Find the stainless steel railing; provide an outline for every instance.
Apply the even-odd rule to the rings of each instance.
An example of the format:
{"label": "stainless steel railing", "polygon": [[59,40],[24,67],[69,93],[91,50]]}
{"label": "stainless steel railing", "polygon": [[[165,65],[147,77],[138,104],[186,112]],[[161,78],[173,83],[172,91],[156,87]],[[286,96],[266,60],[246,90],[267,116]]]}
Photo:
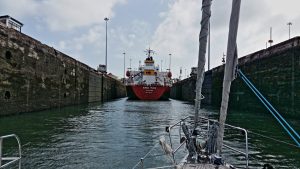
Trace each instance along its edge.
{"label": "stainless steel railing", "polygon": [[[183,135],[182,130],[181,128],[183,123],[193,123],[193,116],[189,116],[182,119],[174,124],[170,126],[166,127],[166,132],[168,133],[169,141],[171,147],[173,151],[172,154],[175,164],[167,166],[158,167],[154,167],[155,169],[166,168],[170,168],[175,167],[177,163],[176,162],[174,158],[175,154],[179,151],[178,150],[186,146],[182,146],[187,142],[185,141],[184,141],[174,148],[174,144],[175,145],[172,139],[172,132],[173,134],[175,129],[178,129],[178,133],[177,138],[179,135],[179,139],[183,137],[180,137]],[[223,144],[223,148],[225,148],[229,150],[234,152],[236,154],[240,154],[244,156],[245,156],[245,165],[247,169],[249,165],[248,144],[248,135],[247,130],[246,130],[242,128],[226,124],[225,125],[225,130],[232,129],[243,132],[243,133],[245,140],[245,149],[243,150],[230,146],[226,144]],[[205,117],[199,117],[198,126],[202,130],[200,130],[202,138],[204,139],[208,137],[208,133],[210,128],[210,125],[214,123],[218,123],[218,121],[216,120],[209,119]],[[140,161],[132,168],[134,169],[139,168],[143,169],[148,167],[144,166],[144,161],[148,158],[149,154],[153,151],[154,147],[155,147],[159,146],[158,142],[144,157],[140,159]]]}
{"label": "stainless steel railing", "polygon": [[[21,169],[21,144],[20,140],[17,135],[13,134],[9,134],[11,135],[0,136],[0,169],[2,169],[6,167],[10,166],[17,162],[18,162],[18,168]],[[3,141],[4,139],[8,139],[9,138],[15,138],[18,144],[18,156],[14,157],[3,157],[2,150],[3,152]]]}
{"label": "stainless steel railing", "polygon": [[[240,150],[231,146],[224,144],[223,143],[223,148],[226,148],[234,152],[242,155],[245,156],[246,166],[247,169],[249,166],[249,159],[248,140],[248,133],[245,129],[227,124],[225,124],[225,130],[229,128],[241,131],[245,136],[245,150]],[[208,137],[208,133],[210,128],[210,125],[213,123],[220,123],[216,120],[209,119],[205,117],[199,117],[198,126],[202,126],[201,130],[199,131],[201,132]],[[193,119],[193,117],[189,116],[182,119],[178,122],[171,126],[167,127],[166,131],[167,130],[169,132],[169,136],[170,144],[173,150],[172,143],[171,132],[173,128],[178,127],[179,127],[179,138],[181,138],[181,125],[189,119],[192,121]],[[178,149],[182,147],[182,145],[179,145],[179,146],[175,148],[174,155]],[[205,125],[203,125],[204,123]],[[206,125],[206,127],[204,126]]]}

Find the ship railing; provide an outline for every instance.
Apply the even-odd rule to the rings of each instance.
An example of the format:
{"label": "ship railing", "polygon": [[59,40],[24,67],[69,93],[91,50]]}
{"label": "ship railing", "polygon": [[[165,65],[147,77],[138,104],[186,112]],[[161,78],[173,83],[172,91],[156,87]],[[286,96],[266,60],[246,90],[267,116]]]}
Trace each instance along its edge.
{"label": "ship railing", "polygon": [[[7,168],[5,167],[10,167],[16,163],[18,162],[18,168],[21,169],[21,143],[19,137],[15,134],[9,134],[11,135],[0,136],[0,169]],[[18,147],[18,155],[13,157],[7,157],[3,156],[3,141],[6,139],[10,139],[8,138],[13,138],[17,141]]]}
{"label": "ship railing", "polygon": [[[249,161],[248,138],[248,134],[247,130],[240,127],[232,126],[234,125],[225,124],[225,133],[228,137],[224,136],[224,139],[223,150],[224,148],[231,151],[235,153],[235,155],[239,154],[243,156],[244,156],[245,166],[248,169]],[[214,124],[218,124],[220,123],[216,120],[210,119],[206,117],[202,117],[200,116],[198,121],[197,124],[200,134],[198,135],[197,139],[206,140],[208,139],[211,126]],[[172,132],[177,128],[179,132],[179,138],[182,138],[183,134],[181,129],[183,123],[189,124],[191,126],[195,125],[193,124],[194,116],[189,116],[184,118],[178,122],[168,128],[166,131],[169,131],[169,139],[172,149],[174,149],[173,146]],[[244,141],[244,147],[239,146],[235,147],[237,145],[230,144],[229,138],[230,139],[234,138],[235,137],[240,137],[239,141],[245,140]],[[179,146],[175,148],[176,151],[183,146],[179,144]],[[228,140],[226,140],[227,137]]]}
{"label": "ship railing", "polygon": [[172,169],[177,166],[172,164],[169,165],[149,167],[148,162],[154,162],[152,161],[156,158],[160,158],[164,156],[165,156],[165,154],[161,152],[160,153],[156,153],[156,149],[160,149],[161,148],[159,143],[156,143],[155,146],[153,146],[141,159],[140,157],[140,161],[131,169],[168,169],[168,168]]}
{"label": "ship railing", "polygon": [[[143,157],[140,160],[132,169],[158,169],[173,168],[182,162],[182,159],[187,155],[182,153],[184,151],[178,151],[181,149],[186,149],[186,141],[182,141],[184,134],[182,130],[182,125],[184,124],[190,126],[194,126],[193,117],[191,116],[187,116],[174,124],[170,126],[166,127],[167,136],[169,144],[172,150],[172,152],[169,159],[171,159],[169,165],[163,165],[159,167],[148,167],[148,165],[145,165],[147,160],[153,161],[153,157],[166,156],[164,153],[157,154],[153,153],[156,148],[161,148],[159,143],[155,144],[155,146]],[[231,155],[235,156],[242,156],[245,158],[238,158],[243,160],[243,162],[237,165],[242,165],[247,169],[249,164],[248,145],[248,135],[247,130],[242,128],[226,124],[225,125],[225,134],[227,133],[229,137],[224,136],[223,150],[227,150],[226,157]],[[199,120],[197,124],[197,128],[200,132],[196,139],[205,140],[209,137],[210,128],[213,124],[218,123],[218,121],[204,117],[199,117]],[[236,139],[233,137],[238,136],[238,142],[240,143],[244,139],[245,144],[240,144],[235,144]],[[230,139],[234,139],[235,141],[230,141]],[[226,159],[225,159],[228,164],[227,158]],[[180,141],[179,143],[178,137]]]}

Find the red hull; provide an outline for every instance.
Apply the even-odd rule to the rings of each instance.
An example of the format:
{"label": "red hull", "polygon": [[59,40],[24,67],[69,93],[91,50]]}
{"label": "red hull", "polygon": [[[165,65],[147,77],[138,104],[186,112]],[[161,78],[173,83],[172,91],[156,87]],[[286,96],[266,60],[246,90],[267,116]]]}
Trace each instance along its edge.
{"label": "red hull", "polygon": [[164,100],[169,98],[170,88],[169,86],[147,86],[139,85],[135,85],[133,86],[127,86],[127,89],[128,97],[134,99],[134,98],[142,100],[159,100],[163,99]]}

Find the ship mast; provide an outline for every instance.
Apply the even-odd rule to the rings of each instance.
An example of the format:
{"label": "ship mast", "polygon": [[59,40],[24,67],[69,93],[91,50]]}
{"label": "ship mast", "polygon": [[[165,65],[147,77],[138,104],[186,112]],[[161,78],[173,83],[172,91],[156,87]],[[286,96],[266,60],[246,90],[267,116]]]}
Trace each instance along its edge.
{"label": "ship mast", "polygon": [[198,63],[197,77],[196,88],[195,109],[195,124],[194,129],[196,128],[198,121],[199,111],[200,113],[201,96],[202,84],[204,79],[205,65],[205,57],[207,46],[208,30],[210,17],[211,15],[211,1],[213,0],[203,0],[202,3],[202,13],[201,28],[199,38],[199,44]]}
{"label": "ship mast", "polygon": [[149,57],[152,55],[150,54],[154,54],[154,50],[150,49],[150,47],[143,52],[146,52],[146,55]]}

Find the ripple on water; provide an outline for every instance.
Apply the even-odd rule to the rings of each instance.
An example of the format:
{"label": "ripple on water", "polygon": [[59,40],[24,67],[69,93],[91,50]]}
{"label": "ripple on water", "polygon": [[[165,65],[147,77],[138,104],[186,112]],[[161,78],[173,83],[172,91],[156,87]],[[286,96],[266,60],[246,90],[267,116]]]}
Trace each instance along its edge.
{"label": "ripple on water", "polygon": [[[70,107],[57,110],[52,110],[2,118],[0,120],[0,132],[5,134],[14,133],[19,135],[23,145],[23,158],[22,163],[24,168],[67,169],[80,168],[101,168],[105,169],[110,168],[130,168],[157,143],[159,136],[163,135],[165,127],[172,124],[182,118],[194,113],[193,105],[174,100],[166,101],[149,102],[137,101],[128,101],[125,99],[121,99],[112,102]],[[249,140],[250,160],[251,168],[261,168],[261,164],[271,163],[278,168],[300,168],[300,151],[290,147],[267,140],[249,133]],[[279,127],[266,115],[241,112],[230,112],[227,121],[230,124],[240,126],[259,133],[270,135],[282,140],[289,140]],[[244,146],[238,133],[230,133],[227,137],[229,145],[236,145],[243,150]],[[232,161],[242,167],[244,157],[240,155],[233,155],[231,151],[225,151],[227,156],[232,155],[228,160]],[[218,110],[207,109],[203,109],[201,113],[218,119]],[[293,125],[300,128],[299,124],[294,121]]]}

